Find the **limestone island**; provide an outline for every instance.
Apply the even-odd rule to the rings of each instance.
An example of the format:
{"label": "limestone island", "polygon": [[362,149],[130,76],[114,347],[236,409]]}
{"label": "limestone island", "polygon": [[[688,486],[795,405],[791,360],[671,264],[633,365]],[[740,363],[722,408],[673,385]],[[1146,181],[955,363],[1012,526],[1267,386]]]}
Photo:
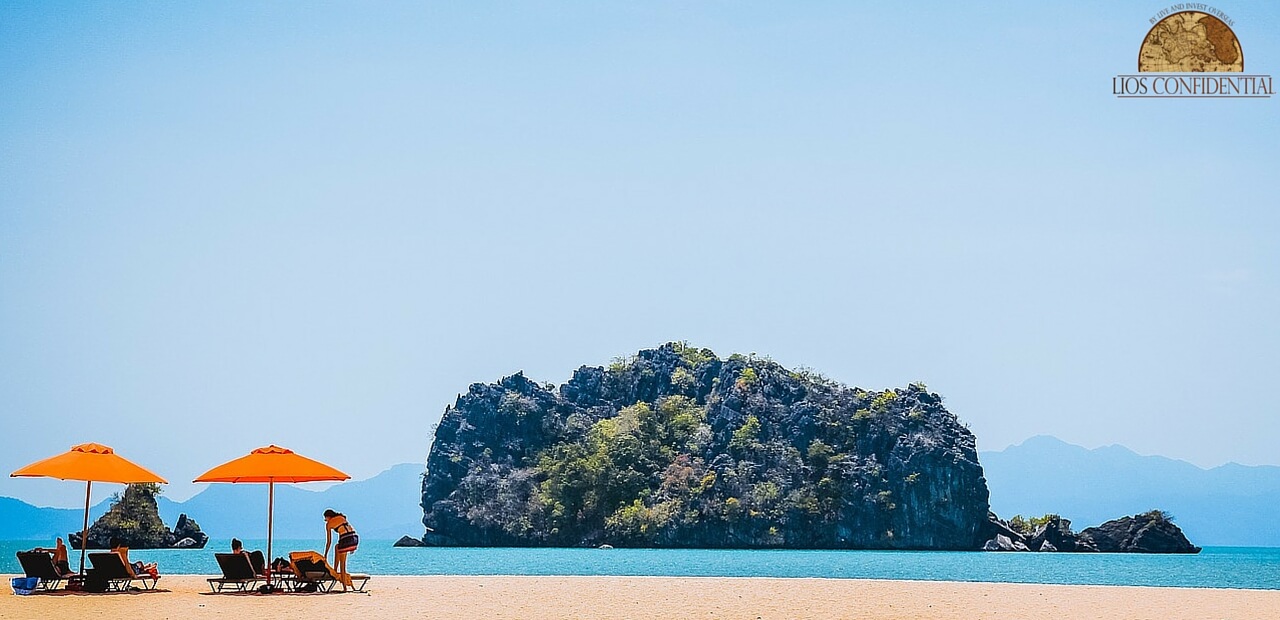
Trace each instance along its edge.
{"label": "limestone island", "polygon": [[[208,537],[195,521],[181,513],[172,531],[165,525],[159,515],[156,497],[160,492],[158,484],[129,484],[123,493],[115,497],[108,511],[93,523],[88,530],[88,549],[110,549],[112,539],[131,549],[182,548],[203,548],[208,541]],[[69,533],[69,541],[73,549],[81,549],[81,532]]]}
{"label": "limestone island", "polygon": [[[430,546],[520,546],[718,548],[766,548],[1196,552],[1177,527],[1159,512],[1125,518],[1074,535],[1066,519],[1045,520],[1022,532],[989,512],[989,492],[971,433],[923,383],[896,389],[870,390],[844,385],[811,370],[789,370],[763,356],[735,354],[724,360],[709,350],[672,342],[603,367],[581,366],[563,386],[541,385],[518,373],[491,384],[475,383],[445,411],[430,448],[421,496],[426,532],[420,543]],[[406,537],[401,547],[420,542]]]}

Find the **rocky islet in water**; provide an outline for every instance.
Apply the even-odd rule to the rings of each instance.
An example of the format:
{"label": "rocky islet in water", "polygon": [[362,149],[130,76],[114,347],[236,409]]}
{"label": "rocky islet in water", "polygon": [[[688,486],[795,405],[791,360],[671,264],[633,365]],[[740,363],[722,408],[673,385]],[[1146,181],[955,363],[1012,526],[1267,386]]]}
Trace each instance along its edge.
{"label": "rocky islet in water", "polygon": [[424,544],[453,546],[637,546],[642,547],[781,548],[1196,552],[1174,524],[1159,511],[1113,521],[1075,534],[1065,518],[1039,524],[1039,531],[1018,532],[989,512],[989,494],[976,453],[974,435],[922,384],[876,391],[846,386],[811,371],[791,371],[764,357],[735,355],[723,360],[709,350],[671,342],[603,367],[581,366],[563,386],[541,385],[518,373],[493,384],[474,384],[445,413],[436,430],[423,483]]}
{"label": "rocky islet in water", "polygon": [[[109,548],[112,540],[117,540],[123,545],[132,549],[176,548],[203,548],[209,539],[200,529],[199,525],[185,514],[180,515],[172,531],[164,524],[159,514],[155,496],[161,492],[157,484],[129,484],[121,495],[117,496],[108,511],[92,524],[88,531],[88,547],[100,549]],[[81,547],[81,532],[69,533],[70,544],[77,549]]]}

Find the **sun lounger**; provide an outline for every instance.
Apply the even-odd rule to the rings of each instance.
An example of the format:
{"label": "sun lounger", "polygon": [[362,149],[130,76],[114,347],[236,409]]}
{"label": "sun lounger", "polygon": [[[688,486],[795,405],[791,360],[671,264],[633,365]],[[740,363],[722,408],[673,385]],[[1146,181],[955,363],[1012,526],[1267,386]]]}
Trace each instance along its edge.
{"label": "sun lounger", "polygon": [[[305,589],[310,585],[314,584],[315,589],[321,592],[329,592],[340,583],[323,556],[313,551],[291,552],[290,557],[292,571],[291,586],[294,591]],[[362,592],[370,579],[369,575],[349,573],[353,589],[358,592]]]}
{"label": "sun lounger", "polygon": [[255,573],[249,557],[242,553],[215,553],[215,557],[222,571],[222,578],[211,578],[207,580],[212,590],[220,593],[224,588],[229,587],[241,592],[255,588],[260,583],[265,583],[266,578]]}
{"label": "sun lounger", "polygon": [[249,559],[255,574],[262,575],[266,575],[266,563],[265,556],[261,550],[255,550],[249,553]]}
{"label": "sun lounger", "polygon": [[39,588],[46,590],[54,590],[65,580],[70,576],[60,573],[52,561],[52,557],[49,553],[41,551],[18,551],[17,557],[26,577],[34,577],[39,578]]}
{"label": "sun lounger", "polygon": [[124,562],[120,555],[114,552],[88,553],[88,558],[93,567],[90,571],[88,576],[90,580],[97,579],[106,581],[108,591],[124,591],[130,588],[135,581],[140,582],[145,590],[154,590],[158,582],[159,576],[151,576],[150,574],[136,575],[130,566]]}

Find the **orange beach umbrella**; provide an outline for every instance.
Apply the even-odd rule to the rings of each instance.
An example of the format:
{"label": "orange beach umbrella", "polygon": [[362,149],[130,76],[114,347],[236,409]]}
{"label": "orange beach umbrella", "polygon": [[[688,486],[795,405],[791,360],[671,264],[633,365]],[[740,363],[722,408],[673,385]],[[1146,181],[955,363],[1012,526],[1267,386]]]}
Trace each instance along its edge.
{"label": "orange beach umbrella", "polygon": [[92,482],[104,482],[125,484],[138,483],[168,483],[162,477],[116,454],[112,448],[96,443],[87,443],[74,446],[67,452],[30,464],[11,473],[10,477],[45,477],[86,482],[84,521],[81,543],[80,573],[84,572],[85,551],[88,545],[87,536],[91,488]]}
{"label": "orange beach umbrella", "polygon": [[343,481],[351,478],[347,474],[321,462],[299,455],[288,449],[273,445],[253,450],[250,454],[215,467],[196,478],[193,482],[265,483],[269,485],[267,557],[269,563],[272,557],[272,545],[274,490],[275,483],[294,483],[324,481]]}

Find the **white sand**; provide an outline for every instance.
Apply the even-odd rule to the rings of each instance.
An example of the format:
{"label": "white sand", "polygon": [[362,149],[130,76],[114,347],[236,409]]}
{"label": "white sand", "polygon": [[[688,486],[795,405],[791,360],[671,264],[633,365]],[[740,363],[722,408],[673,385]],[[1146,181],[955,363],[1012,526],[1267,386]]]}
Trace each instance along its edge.
{"label": "white sand", "polygon": [[0,618],[161,620],[170,618],[283,619],[324,619],[374,620],[399,618],[494,619],[652,618],[657,619],[708,618],[774,619],[847,618],[988,618],[1189,619],[1280,619],[1280,591],[1046,585],[827,579],[614,577],[474,577],[452,576],[373,577],[367,594],[210,594],[203,577],[167,576],[160,581],[160,592],[15,596],[7,589],[0,597]]}

